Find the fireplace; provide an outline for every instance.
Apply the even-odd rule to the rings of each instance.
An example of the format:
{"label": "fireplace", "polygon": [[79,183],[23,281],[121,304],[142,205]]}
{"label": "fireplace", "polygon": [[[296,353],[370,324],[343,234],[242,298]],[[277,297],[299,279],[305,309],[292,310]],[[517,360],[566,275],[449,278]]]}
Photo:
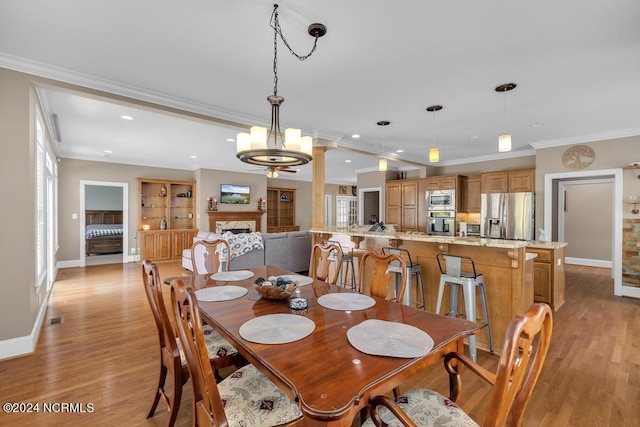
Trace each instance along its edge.
{"label": "fireplace", "polygon": [[250,232],[260,232],[263,212],[257,211],[208,211],[209,221],[209,231],[219,233],[226,231],[239,232],[235,230],[250,230]]}
{"label": "fireplace", "polygon": [[249,233],[253,231],[251,228],[233,228],[229,229],[221,229],[222,233],[230,232],[234,234]]}

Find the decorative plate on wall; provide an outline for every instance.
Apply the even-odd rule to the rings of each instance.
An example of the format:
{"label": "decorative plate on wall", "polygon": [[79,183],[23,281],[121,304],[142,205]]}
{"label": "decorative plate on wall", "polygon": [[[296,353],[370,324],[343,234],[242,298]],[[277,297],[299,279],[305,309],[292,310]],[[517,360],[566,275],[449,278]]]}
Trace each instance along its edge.
{"label": "decorative plate on wall", "polygon": [[339,194],[344,195],[348,194],[347,193],[347,186],[339,186]]}
{"label": "decorative plate on wall", "polygon": [[592,164],[595,159],[595,152],[591,147],[584,145],[576,145],[565,150],[562,156],[562,164],[569,169],[576,170],[584,169]]}

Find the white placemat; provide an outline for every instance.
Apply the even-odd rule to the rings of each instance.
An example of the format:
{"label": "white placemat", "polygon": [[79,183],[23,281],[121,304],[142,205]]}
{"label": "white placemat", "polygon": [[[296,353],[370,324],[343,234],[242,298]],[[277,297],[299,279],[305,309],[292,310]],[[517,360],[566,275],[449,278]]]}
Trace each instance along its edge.
{"label": "white placemat", "polygon": [[427,333],[413,326],[395,322],[384,321],[376,319],[371,319],[364,321],[348,330],[347,335],[349,341],[355,348],[364,353],[375,355],[408,358],[420,357],[426,355],[434,347],[434,341]]}
{"label": "white placemat", "polygon": [[345,311],[362,310],[370,308],[375,305],[375,300],[369,296],[357,293],[331,293],[320,296],[317,300],[320,305],[326,308]]}
{"label": "white placemat", "polygon": [[230,285],[223,286],[216,286],[203,288],[195,291],[198,301],[207,302],[225,301],[240,298],[248,293],[248,289],[243,287]]}
{"label": "white placemat", "polygon": [[239,330],[240,336],[246,340],[257,343],[264,344],[280,344],[292,342],[302,339],[312,333],[315,328],[315,324],[312,320],[300,315],[279,313],[261,316],[250,320],[244,323]]}
{"label": "white placemat", "polygon": [[238,281],[248,279],[254,276],[254,272],[247,270],[238,270],[236,271],[229,271],[217,272],[210,276],[211,279],[219,281]]}
{"label": "white placemat", "polygon": [[303,286],[308,285],[314,282],[314,279],[310,277],[302,275],[284,275],[282,276],[276,276],[278,277],[282,277],[288,279],[292,281],[296,281],[298,282],[298,286]]}

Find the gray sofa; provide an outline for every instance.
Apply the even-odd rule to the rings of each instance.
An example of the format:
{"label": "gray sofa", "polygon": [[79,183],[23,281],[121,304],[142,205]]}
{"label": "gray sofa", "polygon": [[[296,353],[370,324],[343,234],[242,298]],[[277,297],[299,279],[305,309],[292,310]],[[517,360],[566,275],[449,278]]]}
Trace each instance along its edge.
{"label": "gray sofa", "polygon": [[[231,260],[231,270],[238,270],[263,265],[274,265],[289,271],[298,272],[305,272],[308,270],[311,251],[311,234],[307,231],[297,231],[293,232],[273,233],[261,233],[264,249],[254,249],[241,255],[237,256]],[[222,235],[209,232],[199,232],[193,241],[200,240],[212,240],[222,238]],[[190,249],[184,249],[182,259],[182,265],[185,269],[192,270],[191,254]]]}

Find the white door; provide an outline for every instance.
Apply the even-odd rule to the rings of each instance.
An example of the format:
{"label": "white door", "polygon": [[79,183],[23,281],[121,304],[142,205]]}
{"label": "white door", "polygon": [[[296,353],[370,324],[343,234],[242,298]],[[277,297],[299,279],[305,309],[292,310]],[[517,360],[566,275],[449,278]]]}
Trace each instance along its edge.
{"label": "white door", "polygon": [[351,225],[358,225],[358,219],[357,198],[354,196],[336,196],[336,227],[347,227]]}

